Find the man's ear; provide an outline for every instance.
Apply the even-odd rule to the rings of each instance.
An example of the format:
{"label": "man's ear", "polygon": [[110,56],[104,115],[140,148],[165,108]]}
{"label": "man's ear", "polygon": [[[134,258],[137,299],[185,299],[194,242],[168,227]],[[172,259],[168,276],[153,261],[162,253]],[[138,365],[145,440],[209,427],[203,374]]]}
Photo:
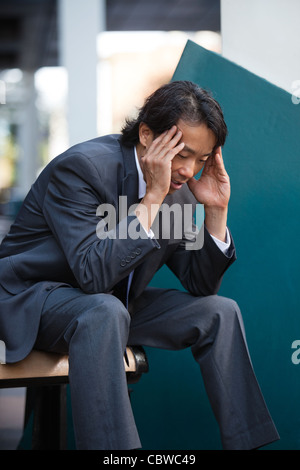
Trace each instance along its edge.
{"label": "man's ear", "polygon": [[148,148],[151,144],[153,140],[154,136],[154,135],[152,131],[147,124],[146,124],[142,122],[139,127],[139,140],[142,145],[146,148]]}

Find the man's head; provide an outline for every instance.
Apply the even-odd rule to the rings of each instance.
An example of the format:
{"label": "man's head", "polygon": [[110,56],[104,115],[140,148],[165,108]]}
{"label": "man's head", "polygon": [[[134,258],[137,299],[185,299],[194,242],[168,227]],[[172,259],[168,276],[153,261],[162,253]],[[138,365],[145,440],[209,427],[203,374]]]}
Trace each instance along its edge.
{"label": "man's head", "polygon": [[203,124],[214,133],[216,139],[215,148],[224,145],[227,134],[227,127],[225,123],[222,111],[219,105],[209,93],[190,81],[176,81],[162,86],[147,98],[136,119],[127,119],[124,127],[122,130],[122,143],[128,146],[137,145],[139,142],[139,130],[142,123],[146,124],[152,131],[155,137],[170,129],[173,125],[177,125],[180,120],[190,125],[196,125]]}

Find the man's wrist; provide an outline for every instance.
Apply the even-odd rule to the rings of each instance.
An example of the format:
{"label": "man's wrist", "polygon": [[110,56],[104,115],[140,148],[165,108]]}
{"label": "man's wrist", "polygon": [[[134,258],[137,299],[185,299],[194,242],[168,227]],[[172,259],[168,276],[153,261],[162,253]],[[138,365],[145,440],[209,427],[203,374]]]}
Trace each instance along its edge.
{"label": "man's wrist", "polygon": [[164,196],[158,197],[148,192],[144,197],[138,206],[136,207],[135,212],[138,218],[146,233],[149,233],[152,225],[157,214],[164,199]]}
{"label": "man's wrist", "polygon": [[223,208],[218,207],[204,206],[205,214],[205,224],[207,229],[210,234],[219,240],[225,242],[226,238],[227,217],[228,209],[227,207]]}
{"label": "man's wrist", "polygon": [[226,240],[224,241],[222,241],[212,235],[211,237],[220,250],[226,255],[227,255],[229,247],[230,247],[231,243],[231,239],[230,234],[228,228],[226,228]]}

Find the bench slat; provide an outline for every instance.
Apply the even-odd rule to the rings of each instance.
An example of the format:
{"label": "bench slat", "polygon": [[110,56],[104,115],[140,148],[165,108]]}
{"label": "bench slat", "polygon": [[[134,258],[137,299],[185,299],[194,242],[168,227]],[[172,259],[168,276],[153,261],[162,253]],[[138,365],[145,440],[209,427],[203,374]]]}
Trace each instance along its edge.
{"label": "bench slat", "polygon": [[[21,383],[27,380],[32,381],[36,381],[36,379],[48,379],[54,381],[56,377],[61,384],[63,382],[68,383],[68,377],[69,367],[68,360],[68,356],[55,353],[33,350],[24,360],[11,364],[0,364],[0,389],[8,386],[22,386]],[[126,347],[126,353],[127,359],[124,355],[124,366],[126,372],[136,372],[136,363],[133,352],[130,347]]]}

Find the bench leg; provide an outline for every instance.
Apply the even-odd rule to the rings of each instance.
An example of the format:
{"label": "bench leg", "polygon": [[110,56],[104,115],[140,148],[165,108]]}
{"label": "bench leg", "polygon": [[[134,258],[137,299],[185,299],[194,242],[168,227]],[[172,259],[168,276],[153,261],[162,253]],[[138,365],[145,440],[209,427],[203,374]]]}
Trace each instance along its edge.
{"label": "bench leg", "polygon": [[[66,391],[67,385],[54,385],[52,386],[44,386],[36,387],[28,391],[27,399],[33,403],[34,403],[33,412],[32,449],[33,450],[62,450],[67,448],[67,406]],[[34,393],[34,399],[32,396]]]}

